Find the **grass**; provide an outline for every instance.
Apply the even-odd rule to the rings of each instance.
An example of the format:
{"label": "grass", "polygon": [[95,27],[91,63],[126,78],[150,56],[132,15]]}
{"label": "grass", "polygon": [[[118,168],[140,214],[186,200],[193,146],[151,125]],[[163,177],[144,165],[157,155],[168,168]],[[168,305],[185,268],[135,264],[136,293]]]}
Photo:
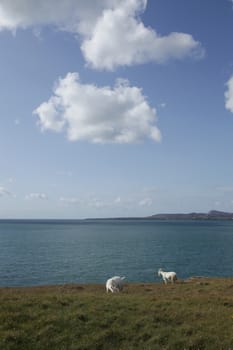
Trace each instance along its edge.
{"label": "grass", "polygon": [[194,279],[187,283],[181,282],[174,285],[152,284],[128,284],[121,294],[106,294],[104,285],[72,285],[23,288],[0,288],[0,350],[108,350],[112,349],[123,350],[161,350],[165,349],[190,350],[214,349],[221,350],[233,350],[233,279]]}

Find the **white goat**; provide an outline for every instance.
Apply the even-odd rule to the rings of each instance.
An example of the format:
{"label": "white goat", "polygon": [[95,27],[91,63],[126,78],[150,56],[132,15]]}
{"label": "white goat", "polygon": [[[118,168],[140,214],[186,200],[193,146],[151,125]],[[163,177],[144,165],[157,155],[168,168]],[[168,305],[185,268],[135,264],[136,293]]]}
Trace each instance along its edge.
{"label": "white goat", "polygon": [[160,268],[158,271],[158,276],[162,276],[162,278],[165,284],[170,281],[172,283],[174,283],[177,279],[177,274],[174,272],[165,272]]}
{"label": "white goat", "polygon": [[115,276],[106,281],[106,292],[111,291],[112,293],[117,292],[119,292],[123,290],[124,281],[125,277]]}

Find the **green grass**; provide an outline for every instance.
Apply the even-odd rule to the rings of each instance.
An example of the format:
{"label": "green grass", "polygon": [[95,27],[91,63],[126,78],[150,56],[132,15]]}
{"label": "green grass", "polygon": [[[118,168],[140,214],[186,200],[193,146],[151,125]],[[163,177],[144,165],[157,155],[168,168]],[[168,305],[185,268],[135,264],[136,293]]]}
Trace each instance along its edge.
{"label": "green grass", "polygon": [[233,350],[233,279],[195,279],[188,283],[180,282],[174,285],[152,284],[128,284],[121,294],[106,294],[104,285],[73,285],[24,288],[0,288],[0,350],[108,350],[112,349],[123,350],[143,349],[148,350],[161,350],[166,349],[189,350],[213,349]]}

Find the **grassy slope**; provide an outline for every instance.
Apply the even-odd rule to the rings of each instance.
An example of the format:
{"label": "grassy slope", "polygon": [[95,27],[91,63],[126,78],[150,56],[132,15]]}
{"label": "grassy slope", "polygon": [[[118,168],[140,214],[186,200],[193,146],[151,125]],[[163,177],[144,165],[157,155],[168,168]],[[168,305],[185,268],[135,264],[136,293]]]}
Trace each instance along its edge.
{"label": "grassy slope", "polygon": [[196,279],[189,283],[179,283],[175,285],[149,284],[128,284],[121,294],[106,294],[103,285],[74,285],[27,288],[0,288],[0,350],[7,350],[54,350],[68,349],[72,350],[85,349],[96,350],[123,349],[127,350],[134,349],[146,350],[153,349],[187,349],[222,349],[226,350],[233,349],[233,279]]}

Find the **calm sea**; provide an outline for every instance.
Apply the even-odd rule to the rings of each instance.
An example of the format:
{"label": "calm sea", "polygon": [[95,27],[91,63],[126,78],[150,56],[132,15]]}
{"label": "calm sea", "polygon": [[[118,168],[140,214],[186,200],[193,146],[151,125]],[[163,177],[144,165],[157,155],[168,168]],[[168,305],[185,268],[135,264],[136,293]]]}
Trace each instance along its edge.
{"label": "calm sea", "polygon": [[186,278],[193,275],[210,276],[233,276],[233,221],[164,221],[142,220],[83,220],[79,221],[0,221],[0,286],[19,286],[73,283],[104,283],[106,279],[114,275],[125,275],[128,282],[151,282],[159,280],[155,272],[161,267],[167,270],[175,270],[180,278]]}

